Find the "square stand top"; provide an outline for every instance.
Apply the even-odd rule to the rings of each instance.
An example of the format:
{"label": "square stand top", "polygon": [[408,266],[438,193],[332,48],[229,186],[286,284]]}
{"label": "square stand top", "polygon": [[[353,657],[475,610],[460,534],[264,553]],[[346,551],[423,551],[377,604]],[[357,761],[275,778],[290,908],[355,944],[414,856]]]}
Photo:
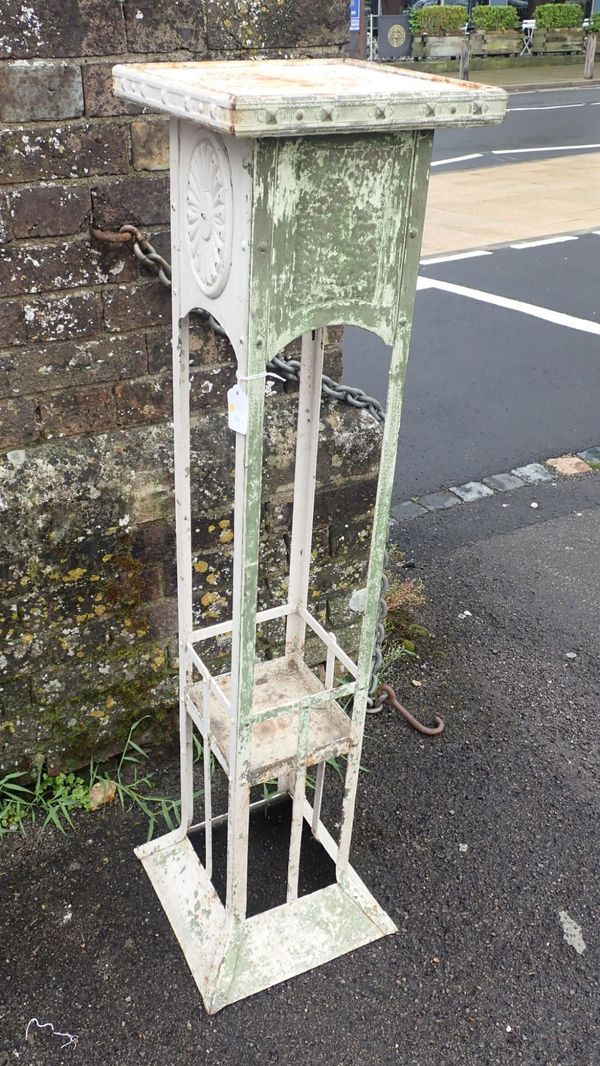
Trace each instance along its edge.
{"label": "square stand top", "polygon": [[505,114],[507,94],[499,88],[360,61],[334,58],[330,59],[220,61],[118,65],[112,69],[115,96],[184,118],[214,130],[240,137],[310,136],[335,132],[386,131],[405,129],[498,124]]}

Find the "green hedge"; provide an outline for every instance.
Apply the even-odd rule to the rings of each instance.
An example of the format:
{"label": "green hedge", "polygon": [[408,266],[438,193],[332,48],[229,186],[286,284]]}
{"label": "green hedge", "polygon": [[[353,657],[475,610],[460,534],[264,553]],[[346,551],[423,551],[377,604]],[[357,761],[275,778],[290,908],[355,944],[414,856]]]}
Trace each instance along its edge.
{"label": "green hedge", "polygon": [[419,9],[411,14],[409,19],[411,31],[415,33],[423,32],[433,35],[454,34],[460,32],[467,21],[467,8],[463,6],[430,6]]}
{"label": "green hedge", "polygon": [[539,6],[535,9],[536,28],[543,29],[571,28],[581,26],[583,22],[583,10],[579,3],[547,3]]}
{"label": "green hedge", "polygon": [[591,15],[589,23],[589,28],[588,32],[600,33],[600,11]]}
{"label": "green hedge", "polygon": [[519,26],[519,19],[516,9],[510,5],[502,6],[494,6],[479,4],[472,9],[471,21],[474,27],[478,30],[486,32],[516,30]]}

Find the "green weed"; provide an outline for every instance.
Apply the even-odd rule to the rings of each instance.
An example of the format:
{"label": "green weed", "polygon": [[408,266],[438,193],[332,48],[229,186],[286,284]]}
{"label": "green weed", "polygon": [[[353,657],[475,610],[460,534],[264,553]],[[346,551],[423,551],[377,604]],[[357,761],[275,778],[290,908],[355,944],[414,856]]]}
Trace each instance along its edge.
{"label": "green weed", "polygon": [[[50,776],[40,767],[32,784],[25,772],[13,772],[0,779],[0,838],[14,832],[25,834],[27,828],[53,826],[64,834],[68,828],[74,829],[73,812],[91,810],[90,790],[99,783],[106,792],[114,787],[122,809],[138,809],[148,820],[147,840],[152,839],[158,823],[163,822],[169,831],[175,829],[180,819],[181,801],[161,793],[155,772],[144,768],[149,756],[135,738],[135,733],[145,719],[141,718],[131,726],[123,752],[113,772],[91,759],[88,780],[73,773]],[[202,743],[194,736],[194,762],[202,758]],[[203,793],[200,788],[194,795],[195,800]]]}

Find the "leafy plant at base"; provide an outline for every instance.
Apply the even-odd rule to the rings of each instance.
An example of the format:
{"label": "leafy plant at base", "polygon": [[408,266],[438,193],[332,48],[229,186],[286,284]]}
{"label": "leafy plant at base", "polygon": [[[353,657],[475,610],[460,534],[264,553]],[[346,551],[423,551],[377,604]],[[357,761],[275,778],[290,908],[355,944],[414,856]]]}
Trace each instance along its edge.
{"label": "leafy plant at base", "polygon": [[492,6],[485,4],[478,4],[472,10],[471,21],[475,29],[487,32],[517,30],[519,26],[519,21],[516,9],[510,5],[502,6]]}
{"label": "leafy plant at base", "polygon": [[431,6],[418,9],[409,15],[409,23],[412,34],[425,33],[431,35],[457,34],[463,30],[467,20],[467,8],[461,5],[453,6]]}
{"label": "leafy plant at base", "polygon": [[[91,759],[88,781],[73,773],[50,776],[40,767],[32,785],[26,772],[13,772],[0,779],[0,838],[16,831],[25,834],[25,829],[41,823],[42,828],[53,826],[63,834],[68,827],[75,828],[72,812],[91,809],[90,790],[96,784],[104,785],[106,791],[113,781],[122,807],[138,808],[148,819],[148,841],[152,838],[158,821],[162,819],[168,830],[173,830],[180,821],[180,800],[160,794],[154,772],[140,773],[139,767],[149,756],[134,738],[134,733],[145,719],[141,719],[132,725],[114,776]],[[194,736],[194,761],[198,761],[202,754],[202,746],[198,738]],[[194,799],[202,795],[202,789],[194,792]]]}
{"label": "leafy plant at base", "polygon": [[10,773],[0,780],[0,837],[16,831],[24,832],[27,824],[34,825],[43,818],[42,828],[52,825],[64,834],[67,826],[75,828],[71,815],[74,810],[90,810],[89,789],[84,779],[72,773],[50,776],[39,767],[33,785],[24,785],[23,780],[27,780],[27,774],[20,772]]}
{"label": "leafy plant at base", "polygon": [[[140,774],[139,767],[148,757],[147,752],[133,739],[133,735],[148,715],[131,725],[123,753],[119,759],[114,780],[104,772],[91,759],[90,768],[90,789],[94,784],[115,781],[117,797],[124,811],[128,805],[132,808],[138,808],[148,819],[147,841],[152,840],[157,823],[161,818],[170,832],[180,823],[181,799],[173,799],[158,793],[154,772]],[[198,738],[194,735],[194,761],[197,762],[202,756],[202,746]],[[202,795],[203,789],[194,791],[194,800]]]}
{"label": "leafy plant at base", "polygon": [[583,22],[583,10],[579,3],[546,3],[537,7],[535,13],[536,29],[552,29],[581,27]]}

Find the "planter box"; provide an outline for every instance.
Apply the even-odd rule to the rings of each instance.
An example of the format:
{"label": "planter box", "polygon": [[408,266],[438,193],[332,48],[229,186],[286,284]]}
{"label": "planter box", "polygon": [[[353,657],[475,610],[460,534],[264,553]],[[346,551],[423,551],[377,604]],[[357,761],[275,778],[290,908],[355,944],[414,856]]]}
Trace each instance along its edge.
{"label": "planter box", "polygon": [[471,33],[470,50],[471,57],[481,57],[484,53],[484,35],[482,31],[475,30]]}
{"label": "planter box", "polygon": [[464,34],[434,36],[423,34],[424,50],[424,58],[429,59],[448,59],[460,57],[462,43],[464,39]]}
{"label": "planter box", "polygon": [[505,30],[501,31],[489,31],[482,34],[483,40],[482,55],[518,54],[522,51],[523,45],[523,40],[521,32],[516,30]]}
{"label": "planter box", "polygon": [[550,29],[535,29],[532,42],[532,53],[538,53],[583,52],[583,28],[578,28]]}

